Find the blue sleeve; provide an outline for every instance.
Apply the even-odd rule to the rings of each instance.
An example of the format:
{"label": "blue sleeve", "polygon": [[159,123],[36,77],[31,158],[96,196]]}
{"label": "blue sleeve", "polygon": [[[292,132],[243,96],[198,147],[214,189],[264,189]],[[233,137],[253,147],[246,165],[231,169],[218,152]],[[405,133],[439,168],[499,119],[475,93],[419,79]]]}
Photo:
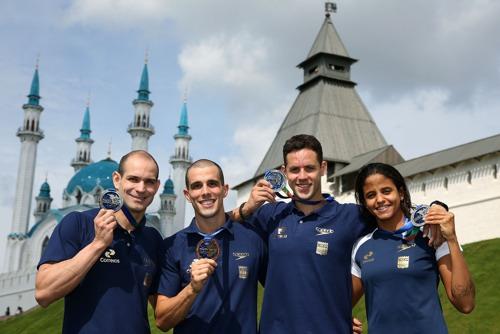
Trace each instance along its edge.
{"label": "blue sleeve", "polygon": [[284,202],[277,202],[273,203],[268,203],[263,205],[259,208],[248,218],[247,218],[246,222],[255,227],[258,233],[266,240],[269,235],[273,232],[275,227],[277,226],[276,222],[279,223],[281,213],[283,213],[288,204]]}
{"label": "blue sleeve", "polygon": [[60,262],[74,257],[82,248],[82,242],[83,234],[82,223],[83,215],[78,212],[72,212],[63,218],[61,222],[57,224],[51,236],[47,246],[42,255],[39,263],[37,269],[44,263],[55,262]]}
{"label": "blue sleeve", "polygon": [[182,280],[178,262],[175,257],[175,240],[177,235],[175,235],[165,239],[164,244],[165,254],[161,263],[160,273],[159,278],[159,282],[158,293],[168,297],[173,297],[178,294],[181,289],[181,284]]}

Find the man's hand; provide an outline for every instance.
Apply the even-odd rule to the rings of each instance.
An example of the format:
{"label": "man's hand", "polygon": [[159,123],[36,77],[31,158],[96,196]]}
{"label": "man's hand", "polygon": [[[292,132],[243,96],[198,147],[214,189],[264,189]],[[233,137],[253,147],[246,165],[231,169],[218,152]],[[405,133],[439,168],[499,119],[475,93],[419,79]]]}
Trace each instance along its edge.
{"label": "man's hand", "polygon": [[352,319],[353,330],[353,334],[362,334],[362,322],[358,319],[354,317]]}
{"label": "man's hand", "polygon": [[117,226],[117,222],[113,210],[109,210],[101,209],[98,213],[94,220],[95,235],[94,240],[98,245],[104,248],[108,246],[112,243],[113,237],[113,231]]}
{"label": "man's hand", "polygon": [[244,207],[244,213],[246,217],[250,215],[258,208],[266,202],[275,202],[275,193],[272,189],[270,183],[262,179],[256,183],[252,189],[250,196]]}
{"label": "man's hand", "polygon": [[217,264],[214,260],[210,259],[195,259],[191,265],[191,280],[190,284],[194,292],[197,294],[201,291],[208,279],[214,272]]}

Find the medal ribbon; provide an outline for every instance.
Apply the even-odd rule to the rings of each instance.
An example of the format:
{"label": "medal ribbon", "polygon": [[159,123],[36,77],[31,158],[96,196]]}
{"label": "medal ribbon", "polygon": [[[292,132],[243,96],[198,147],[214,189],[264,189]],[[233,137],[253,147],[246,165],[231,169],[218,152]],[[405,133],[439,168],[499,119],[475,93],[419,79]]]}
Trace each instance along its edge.
{"label": "medal ribbon", "polygon": [[144,226],[146,221],[146,216],[145,214],[139,223],[137,222],[129,210],[126,205],[123,205],[121,209],[124,214],[130,223],[134,228],[138,228]]}
{"label": "medal ribbon", "polygon": [[320,203],[324,200],[328,202],[333,202],[333,198],[330,194],[326,193],[322,193],[323,199],[319,200],[309,200],[301,199],[294,195],[290,194],[290,192],[285,188],[284,187],[285,193],[289,196],[285,196],[279,193],[275,194],[280,198],[285,199],[289,199],[308,205],[316,205]]}
{"label": "medal ribbon", "polygon": [[420,228],[414,226],[409,218],[405,217],[405,221],[404,225],[400,228],[393,232],[387,231],[382,229],[378,229],[382,232],[386,234],[392,235],[396,235],[405,240],[408,241],[415,239],[416,235],[420,230]]}
{"label": "medal ribbon", "polygon": [[197,233],[202,236],[203,236],[204,243],[207,244],[218,234],[223,230],[223,227],[219,227],[219,229],[218,229],[212,233],[204,233],[202,232],[198,229]]}

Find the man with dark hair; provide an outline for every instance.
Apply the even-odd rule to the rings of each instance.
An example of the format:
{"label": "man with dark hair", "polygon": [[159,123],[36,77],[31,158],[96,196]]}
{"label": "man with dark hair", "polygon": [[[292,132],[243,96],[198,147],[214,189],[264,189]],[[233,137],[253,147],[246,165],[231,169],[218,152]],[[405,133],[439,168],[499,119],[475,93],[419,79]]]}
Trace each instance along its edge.
{"label": "man with dark hair", "polygon": [[190,169],[193,168],[200,167],[198,168],[204,167],[213,166],[217,168],[218,173],[218,177],[222,185],[225,185],[224,176],[223,172],[221,168],[216,162],[206,159],[200,159],[194,162],[187,168],[185,176],[185,181],[186,189],[190,188],[189,187],[189,179],[188,177]]}
{"label": "man with dark hair", "polygon": [[321,163],[323,162],[323,153],[321,144],[315,137],[310,135],[301,134],[292,137],[285,142],[283,149],[283,160],[285,165],[286,163],[288,154],[294,151],[298,151],[304,149],[309,149],[315,152],[318,162]]}
{"label": "man with dark hair", "polygon": [[253,334],[257,333],[257,281],[264,282],[267,257],[265,242],[246,224],[234,224],[224,212],[223,201],[228,192],[228,185],[224,184],[223,172],[215,162],[203,159],[195,162],[187,169],[185,197],[193,206],[195,216],[190,226],[165,240],[166,255],[162,267],[155,313],[157,326],[164,331],[174,327],[175,334],[210,333]]}
{"label": "man with dark hair", "polygon": [[154,228],[145,226],[145,210],[152,202],[160,183],[158,179],[158,166],[150,154],[144,151],[133,151],[120,160],[121,171],[112,173],[114,186],[123,200],[123,207],[118,211],[99,209],[70,213],[57,225],[39,262],[36,280],[35,298],[42,308],[61,298],[65,298],[63,333],[150,333],[147,313],[148,296],[154,305],[157,286],[157,265],[162,255],[162,237]]}
{"label": "man with dark hair", "polygon": [[[275,194],[266,180],[259,180],[252,190],[249,200],[233,211],[235,219],[244,220],[260,229],[268,243],[269,259],[260,325],[260,334],[299,333],[345,333],[360,332],[359,323],[353,323],[351,312],[351,254],[353,243],[372,228],[364,224],[360,209],[354,204],[340,204],[327,194],[321,194],[321,177],[326,174],[327,165],[323,158],[321,145],[315,137],[308,135],[298,135],[288,139],[283,148],[284,163],[281,167],[293,192],[292,202],[275,202]],[[265,201],[270,203],[262,206]]]}

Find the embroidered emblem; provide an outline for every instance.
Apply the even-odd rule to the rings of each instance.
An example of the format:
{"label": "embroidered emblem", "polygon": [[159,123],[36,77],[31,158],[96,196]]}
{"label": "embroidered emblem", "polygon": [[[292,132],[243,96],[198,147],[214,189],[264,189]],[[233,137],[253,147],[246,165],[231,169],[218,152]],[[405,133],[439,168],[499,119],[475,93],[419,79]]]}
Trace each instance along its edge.
{"label": "embroidered emblem", "polygon": [[399,256],[397,262],[397,268],[401,269],[405,269],[409,268],[409,256]]}
{"label": "embroidered emblem", "polygon": [[328,251],[328,244],[329,243],[325,242],[318,241],[317,244],[316,250],[316,254],[323,256],[327,255]]}

